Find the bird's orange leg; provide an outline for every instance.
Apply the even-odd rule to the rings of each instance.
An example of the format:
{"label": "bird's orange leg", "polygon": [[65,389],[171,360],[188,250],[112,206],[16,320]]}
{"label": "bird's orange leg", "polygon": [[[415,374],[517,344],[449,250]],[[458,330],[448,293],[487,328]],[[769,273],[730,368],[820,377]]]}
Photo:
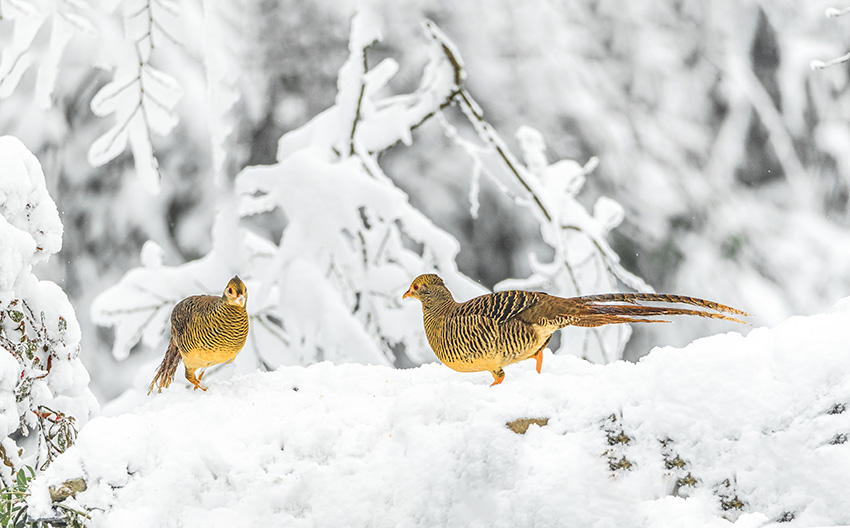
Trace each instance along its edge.
{"label": "bird's orange leg", "polygon": [[[199,379],[195,376],[195,372],[197,369],[186,366],[185,369],[185,376],[188,381],[194,386],[194,390],[200,389],[205,392],[208,388],[201,384]],[[200,376],[203,377],[203,372]]]}
{"label": "bird's orange leg", "polygon": [[493,376],[495,380],[491,385],[491,387],[500,384],[505,379],[505,375],[504,370],[500,368],[496,371],[490,371]]}
{"label": "bird's orange leg", "polygon": [[536,369],[538,373],[541,373],[542,365],[542,361],[543,359],[542,354],[543,350],[547,347],[551,339],[551,335],[537,352],[533,355],[531,357],[535,358],[536,362]]}
{"label": "bird's orange leg", "polygon": [[536,369],[538,373],[541,373],[543,356],[542,358],[542,356],[543,348],[541,348],[537,353],[532,356],[536,361]]}

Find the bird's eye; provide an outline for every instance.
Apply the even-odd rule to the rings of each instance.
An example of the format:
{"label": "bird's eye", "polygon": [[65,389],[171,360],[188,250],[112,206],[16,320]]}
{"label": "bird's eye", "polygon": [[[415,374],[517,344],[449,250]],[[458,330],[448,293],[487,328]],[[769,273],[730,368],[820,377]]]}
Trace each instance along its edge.
{"label": "bird's eye", "polygon": [[233,290],[230,286],[228,289],[229,290],[227,290],[229,294],[233,294]]}
{"label": "bird's eye", "polygon": [[419,290],[419,285],[414,285],[413,288],[414,292],[415,291]]}

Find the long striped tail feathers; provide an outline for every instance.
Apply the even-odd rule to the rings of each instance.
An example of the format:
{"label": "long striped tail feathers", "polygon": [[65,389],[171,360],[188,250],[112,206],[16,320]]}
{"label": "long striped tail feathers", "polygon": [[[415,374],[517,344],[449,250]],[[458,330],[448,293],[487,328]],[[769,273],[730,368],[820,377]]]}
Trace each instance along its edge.
{"label": "long striped tail feathers", "polygon": [[[670,322],[665,319],[652,319],[651,317],[674,315],[684,315],[732,321],[746,325],[746,321],[734,316],[750,316],[746,312],[712,301],[687,296],[647,293],[616,293],[614,294],[591,295],[569,299],[578,302],[580,319],[576,326],[594,327],[608,324],[642,322]],[[689,305],[708,309],[700,310],[685,308],[641,305],[642,302],[659,302]]]}

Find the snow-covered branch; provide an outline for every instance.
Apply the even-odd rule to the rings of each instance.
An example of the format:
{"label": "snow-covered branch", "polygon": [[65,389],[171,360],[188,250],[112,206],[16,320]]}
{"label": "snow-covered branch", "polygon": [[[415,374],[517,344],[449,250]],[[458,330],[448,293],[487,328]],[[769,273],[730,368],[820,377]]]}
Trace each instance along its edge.
{"label": "snow-covered branch", "polygon": [[[100,53],[91,57],[91,68],[106,66],[115,70],[113,81],[100,89],[91,102],[91,110],[98,116],[114,115],[115,123],[90,146],[89,161],[93,166],[103,165],[118,156],[129,145],[133,154],[138,176],[150,192],[158,192],[161,177],[153,145],[153,134],[166,135],[178,124],[174,108],[183,91],[176,79],[151,65],[151,56],[155,47],[165,40],[180,45],[169,27],[180,16],[178,5],[170,0],[123,0],[116,6],[103,4],[93,7],[84,2],[32,2],[25,0],[5,3],[4,21],[13,22],[13,32],[10,44],[4,48],[0,62],[0,98],[7,98],[17,89],[24,74],[34,65],[38,65],[35,99],[45,109],[54,105],[52,100],[64,52],[74,37],[102,38]],[[123,36],[112,41],[112,29],[120,24],[123,28]],[[48,27],[50,36],[46,44],[35,36]]]}
{"label": "snow-covered branch", "polygon": [[124,59],[118,64],[113,81],[102,88],[92,99],[91,106],[93,112],[99,116],[115,115],[115,124],[91,145],[88,157],[93,166],[103,165],[123,152],[129,142],[134,158],[137,175],[151,194],[159,191],[161,176],[153,145],[153,134],[167,135],[176,125],[178,120],[173,108],[182,95],[182,88],[175,78],[156,68],[151,63],[151,56],[155,47],[155,34],[160,34],[173,42],[177,42],[163,27],[154,13],[153,5],[166,6],[160,11],[174,17],[178,12],[176,6],[169,2],[146,0],[138,9],[131,1],[123,4],[123,17],[126,35],[125,48],[122,53]]}

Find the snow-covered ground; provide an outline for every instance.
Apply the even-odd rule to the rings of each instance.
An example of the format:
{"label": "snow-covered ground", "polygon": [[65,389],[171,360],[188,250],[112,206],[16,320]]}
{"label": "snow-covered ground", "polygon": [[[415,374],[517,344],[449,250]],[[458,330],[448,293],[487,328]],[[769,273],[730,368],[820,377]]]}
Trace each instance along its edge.
{"label": "snow-covered ground", "polygon": [[[614,526],[695,527],[832,526],[850,523],[850,342],[850,299],[843,300],[831,313],[793,318],[772,329],[753,328],[746,337],[736,333],[703,338],[682,349],[657,348],[638,363],[592,364],[574,357],[546,355],[542,374],[537,374],[531,361],[509,367],[504,384],[491,388],[489,373],[461,374],[435,363],[404,371],[380,366],[318,364],[245,375],[225,381],[210,377],[208,393],[194,392],[179,384],[125,414],[93,419],[80,433],[77,443],[34,482],[30,511],[45,513],[48,485],[83,476],[89,488],[75,499],[93,512],[94,526],[129,527],[199,526],[433,527],[440,526]],[[526,434],[516,434],[505,424],[519,418],[549,418],[546,426],[531,425]]]}

